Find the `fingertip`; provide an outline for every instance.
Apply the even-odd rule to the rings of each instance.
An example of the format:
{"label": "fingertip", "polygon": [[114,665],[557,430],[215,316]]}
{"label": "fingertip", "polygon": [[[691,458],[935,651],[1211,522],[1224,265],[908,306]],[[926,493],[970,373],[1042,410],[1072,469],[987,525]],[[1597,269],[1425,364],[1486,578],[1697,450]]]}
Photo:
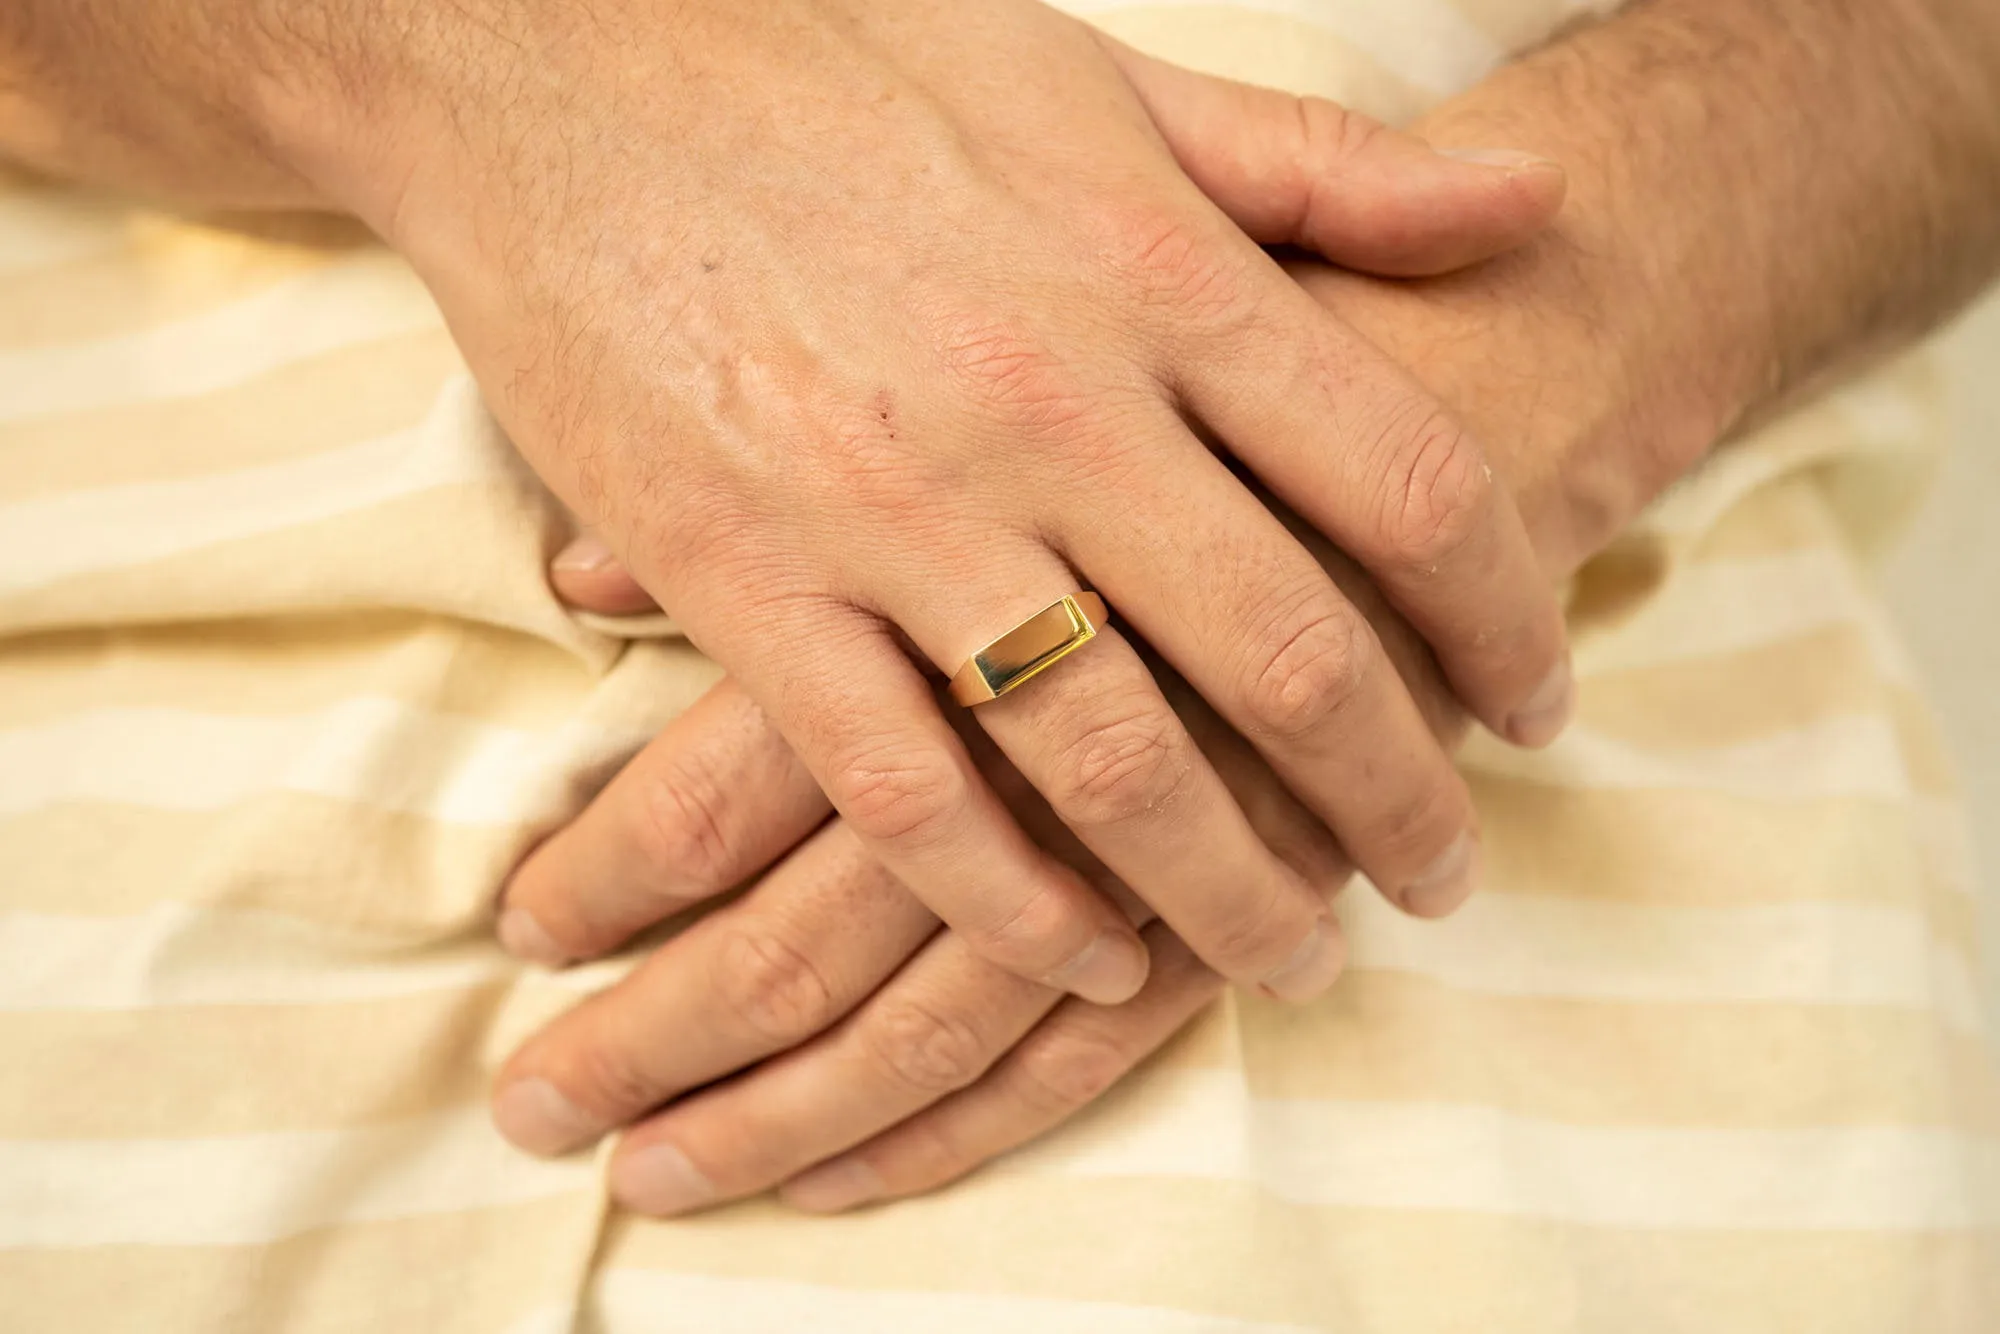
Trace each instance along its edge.
{"label": "fingertip", "polygon": [[1313,249],[1337,261],[1380,276],[1431,277],[1458,271],[1522,246],[1544,231],[1559,215],[1567,188],[1566,171],[1556,161],[1512,150],[1448,149],[1400,157],[1397,169],[1358,179],[1343,215],[1329,211],[1323,233],[1311,238]]}
{"label": "fingertip", "polygon": [[1447,848],[1419,875],[1404,885],[1396,898],[1405,911],[1416,917],[1433,919],[1448,916],[1464,904],[1476,890],[1481,872],[1479,840],[1468,830],[1458,834]]}
{"label": "fingertip", "polygon": [[1576,698],[1574,672],[1569,657],[1565,655],[1525,702],[1506,722],[1505,735],[1517,745],[1539,749],[1553,743],[1565,729],[1574,713]]}
{"label": "fingertip", "polygon": [[601,540],[590,533],[578,537],[554,557],[549,568],[550,586],[564,603],[576,609],[609,615],[630,615],[658,610],[656,602]]}
{"label": "fingertip", "polygon": [[554,968],[564,966],[569,960],[568,955],[532,914],[522,907],[510,906],[502,911],[496,925],[496,933],[504,949],[517,958]]}
{"label": "fingertip", "polygon": [[1044,980],[1047,984],[1096,1004],[1114,1006],[1132,999],[1145,985],[1150,968],[1150,954],[1138,934],[1107,929],[1096,936],[1089,945]]}

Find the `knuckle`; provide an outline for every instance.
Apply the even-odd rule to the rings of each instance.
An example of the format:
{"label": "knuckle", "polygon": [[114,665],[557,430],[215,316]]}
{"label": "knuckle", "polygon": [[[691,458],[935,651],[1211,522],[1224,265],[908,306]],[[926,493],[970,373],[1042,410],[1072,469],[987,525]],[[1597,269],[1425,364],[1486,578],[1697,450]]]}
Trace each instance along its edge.
{"label": "knuckle", "polygon": [[1310,158],[1322,163],[1337,164],[1356,160],[1370,152],[1388,128],[1383,123],[1326,98],[1308,96],[1300,99],[1298,105],[1301,130]]}
{"label": "knuckle", "polygon": [[1105,221],[1107,263],[1115,275],[1140,293],[1146,304],[1163,308],[1179,320],[1202,322],[1241,315],[1246,309],[1245,267],[1238,252],[1220,242],[1213,230],[1190,218],[1175,216],[1169,211],[1143,208],[1112,214]]}
{"label": "knuckle", "polygon": [[1066,359],[1058,355],[1039,335],[1020,322],[1003,316],[964,314],[940,320],[931,337],[947,381],[958,386],[999,418],[1014,436],[1067,441],[1083,431],[1092,417],[1092,395]]}
{"label": "knuckle", "polygon": [[1153,700],[1141,700],[1086,722],[1057,758],[1053,798],[1056,808],[1067,820],[1088,828],[1107,828],[1169,813],[1188,792],[1195,769],[1176,718]]}
{"label": "knuckle", "polygon": [[1384,864],[1409,867],[1413,871],[1428,865],[1433,858],[1444,851],[1456,834],[1469,823],[1469,799],[1463,789],[1462,781],[1450,772],[1434,780],[1419,783],[1395,795],[1379,813],[1370,841]]}
{"label": "knuckle", "polygon": [[613,1118],[625,1119],[651,1106],[660,1099],[660,1085],[644,1068],[642,1055],[628,1043],[600,1040],[579,1045],[551,1074],[552,1080],[576,1105]]}
{"label": "knuckle", "polygon": [[1260,737],[1283,742],[1303,739],[1356,698],[1363,685],[1372,656],[1370,635],[1356,613],[1343,601],[1330,596],[1316,606],[1311,606],[1285,630],[1272,637],[1277,646],[1260,657],[1244,700],[1251,727]]}
{"label": "knuckle", "polygon": [[939,1095],[966,1087],[987,1067],[987,1053],[979,1032],[962,1018],[925,1002],[905,998],[885,1001],[875,1015],[860,1030],[869,1058],[880,1072],[901,1087],[924,1094]]}
{"label": "knuckle", "polygon": [[950,757],[935,747],[911,747],[893,750],[876,747],[854,751],[833,764],[827,788],[827,796],[858,835],[880,842],[922,845],[939,837],[966,807],[970,797],[967,779]]}
{"label": "knuckle", "polygon": [[1288,894],[1279,885],[1267,885],[1259,893],[1244,896],[1230,906],[1230,913],[1213,923],[1201,940],[1201,959],[1225,974],[1241,977],[1262,974],[1288,958],[1313,928],[1311,905]]}
{"label": "knuckle", "polygon": [[714,958],[713,985],[722,1004],[747,1029],[766,1040],[789,1045],[820,1031],[834,1016],[834,993],[823,973],[807,954],[765,929],[734,925],[725,931]]}
{"label": "knuckle", "polygon": [[1495,487],[1490,469],[1472,438],[1440,409],[1428,406],[1401,415],[1385,455],[1392,460],[1383,499],[1382,528],[1384,546],[1391,560],[1428,574],[1463,550],[1480,529]]}
{"label": "knuckle", "polygon": [[800,471],[824,472],[824,476],[805,480],[801,490],[831,482],[844,502],[878,515],[917,523],[926,519],[940,502],[959,490],[949,454],[917,447],[897,420],[894,397],[884,390],[865,407],[839,413],[830,420],[816,424],[811,434],[811,448],[794,453]]}
{"label": "knuckle", "polygon": [[1002,967],[1026,976],[1046,976],[1083,946],[1071,940],[1088,922],[1060,892],[1047,885],[1038,885],[994,919],[953,925],[976,953]]}
{"label": "knuckle", "polygon": [[694,882],[720,890],[734,881],[737,871],[734,841],[726,815],[727,802],[713,775],[697,760],[682,754],[643,780],[634,810],[633,838],[645,863],[660,873],[654,884]]}
{"label": "knuckle", "polygon": [[1081,1027],[1022,1044],[1011,1066],[1018,1096],[1032,1109],[1043,1114],[1062,1114],[1078,1108],[1102,1096],[1136,1064],[1136,1054],[1117,1038],[1098,1029]]}

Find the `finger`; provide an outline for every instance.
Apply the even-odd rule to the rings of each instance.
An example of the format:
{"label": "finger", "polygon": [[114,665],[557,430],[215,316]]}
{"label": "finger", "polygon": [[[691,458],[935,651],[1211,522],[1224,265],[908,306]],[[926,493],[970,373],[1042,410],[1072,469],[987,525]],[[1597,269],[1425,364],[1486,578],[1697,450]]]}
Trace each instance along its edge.
{"label": "finger", "polygon": [[512,874],[503,892],[499,937],[511,952],[551,966],[604,953],[644,928],[741,883],[770,864],[825,819],[831,809],[812,776],[758,706],[726,679],[674,720],[621,771],[577,818],[539,845]]}
{"label": "finger", "polygon": [[[1442,750],[1371,628],[1319,565],[1272,514],[1213,457],[1189,441],[1185,467],[1134,470],[1114,504],[1101,506],[1061,539],[1071,560],[1092,573],[1123,615],[1264,757],[1302,801],[1325,820],[1348,855],[1398,904],[1427,915],[1450,910],[1470,892],[1477,872],[1475,819],[1467,787]],[[1156,903],[1175,930],[1206,962],[1233,977],[1206,944],[1210,933],[1229,930],[1227,902],[1189,905],[1180,919]]]}
{"label": "finger", "polygon": [[[1288,999],[1305,1000],[1330,986],[1344,959],[1344,945],[1325,900],[1265,846],[1134,650],[1115,629],[1105,628],[1084,647],[1004,696],[977,706],[973,716],[1062,821],[1105,866],[1227,976]],[[898,592],[909,604],[898,616],[918,645],[940,663],[962,661],[1076,587],[1078,579],[1044,550],[988,554],[982,563],[961,561]],[[1197,468],[1216,465],[1177,422],[1165,423]],[[1159,599],[1161,586],[1149,583],[1136,595]]]}
{"label": "finger", "polygon": [[1220,994],[1225,982],[1162,926],[1146,931],[1154,966],[1141,993],[1121,1006],[1107,1008],[1067,999],[975,1084],[922,1110],[865,1143],[784,1183],[780,1196],[791,1205],[816,1213],[838,1212],[870,1201],[927,1192],[1048,1131],[1099,1097],[1181,1029]]}
{"label": "finger", "polygon": [[570,543],[553,558],[550,567],[550,586],[565,603],[579,609],[609,615],[628,615],[659,610],[655,599],[638,584],[626,567],[601,539],[587,532]]}
{"label": "finger", "polygon": [[1250,237],[1261,244],[1296,244],[1344,266],[1388,277],[1446,273],[1519,246],[1545,228],[1560,209],[1567,179],[1559,163],[1511,149],[1437,152],[1424,142],[1325,100],[1229,81],[1155,59],[1099,34],[1189,178]]}
{"label": "finger", "polygon": [[1362,564],[1432,647],[1454,688],[1488,728],[1523,745],[1544,745],[1562,730],[1574,700],[1561,611],[1552,582],[1542,572],[1512,499],[1476,442],[1426,391],[1291,284],[1264,289],[1256,311],[1184,331],[1182,399],[1284,502]]}
{"label": "finger", "polygon": [[1021,976],[1113,1004],[1139,990],[1146,966],[1137,933],[1112,904],[1029,840],[972,763],[964,745],[943,717],[933,692],[882,621],[850,607],[831,609],[819,598],[802,605],[767,602],[759,614],[707,618],[726,634],[746,636],[716,650],[720,657],[749,664],[760,678],[738,677],[752,693],[782,704],[771,713],[845,821],[914,894],[989,959]]}
{"label": "finger", "polygon": [[1266,844],[1123,636],[1109,629],[1055,670],[977,711],[978,720],[1064,823],[1108,867],[1224,975],[1289,1000],[1307,1000],[1331,986],[1345,959],[1344,942],[1324,898]]}
{"label": "finger", "polygon": [[554,1020],[511,1057],[495,1083],[494,1118],[504,1135],[521,1147],[540,1154],[568,1152],[684,1092],[810,1039],[838,1020],[891,976],[938,927],[937,919],[883,868],[844,825],[835,822],[822,829],[739,899],[671,938],[621,981]]}
{"label": "finger", "polygon": [[999,970],[978,957],[961,937],[939,935],[891,983],[826,1035],[677,1105],[632,1128],[614,1153],[607,1172],[613,1197],[635,1211],[661,1217],[757,1193],[861,1141],[976,1079],[1062,998],[1060,993]]}

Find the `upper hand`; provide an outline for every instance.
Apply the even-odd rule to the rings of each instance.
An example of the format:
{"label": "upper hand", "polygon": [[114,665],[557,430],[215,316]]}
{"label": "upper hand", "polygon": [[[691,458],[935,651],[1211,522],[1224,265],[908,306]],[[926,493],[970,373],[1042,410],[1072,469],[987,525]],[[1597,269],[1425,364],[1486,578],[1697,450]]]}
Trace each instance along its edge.
{"label": "upper hand", "polygon": [[[1022,832],[945,718],[897,631],[939,670],[1058,595],[1091,585],[1269,764],[1371,877],[1394,893],[1469,869],[1470,799],[1368,626],[1306,550],[1201,442],[1191,419],[1367,570],[1425,637],[1475,714],[1516,740],[1547,740],[1569,699],[1559,614],[1512,505],[1471,436],[1411,379],[1292,284],[1255,242],[1294,240],[1410,273],[1473,257],[1451,229],[1466,211],[1430,207],[1480,174],[1475,206],[1507,245],[1547,218],[1560,175],[1451,163],[1328,106],[1220,84],[1149,62],[1026,0],[947,10],[890,3],[681,4],[670,33],[647,20],[530,32],[493,47],[469,30],[449,61],[398,52],[421,76],[383,104],[400,117],[320,174],[332,190],[393,239],[429,281],[494,410],[538,469],[765,710],[862,842],[980,953],[1014,971],[1102,1001],[1128,998],[1143,981],[1146,954],[1125,915]],[[1129,643],[1114,632],[1028,688],[981,708],[977,720],[1068,827],[1208,962],[1233,979],[1304,997],[1330,982],[1339,949],[1322,899],[1257,833]],[[1391,164],[1412,172],[1388,213],[1356,209],[1353,185]],[[526,7],[507,20],[565,22],[570,10]]]}

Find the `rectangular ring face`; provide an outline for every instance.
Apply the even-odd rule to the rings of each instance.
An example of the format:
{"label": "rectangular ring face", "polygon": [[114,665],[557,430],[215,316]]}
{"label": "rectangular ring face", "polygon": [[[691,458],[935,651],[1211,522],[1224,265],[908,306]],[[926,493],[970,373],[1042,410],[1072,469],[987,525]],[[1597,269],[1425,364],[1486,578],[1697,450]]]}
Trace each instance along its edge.
{"label": "rectangular ring face", "polygon": [[996,697],[1019,685],[1095,637],[1096,631],[1072,598],[1067,597],[1028,619],[988,646],[973,658],[976,669]]}

